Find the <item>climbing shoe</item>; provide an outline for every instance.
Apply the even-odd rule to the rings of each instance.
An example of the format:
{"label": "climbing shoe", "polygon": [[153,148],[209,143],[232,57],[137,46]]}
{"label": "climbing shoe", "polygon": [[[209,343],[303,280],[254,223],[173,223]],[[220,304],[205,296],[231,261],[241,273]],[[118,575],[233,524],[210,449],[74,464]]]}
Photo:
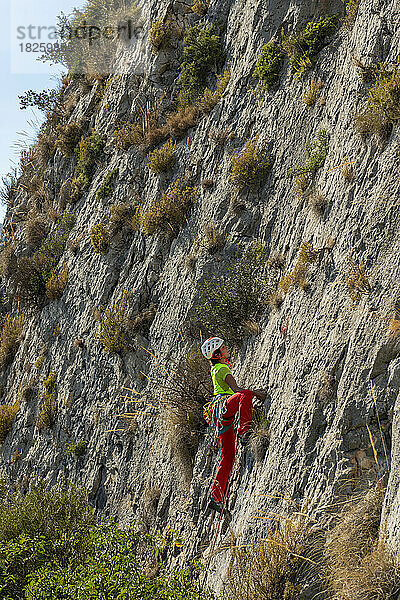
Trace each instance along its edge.
{"label": "climbing shoe", "polygon": [[224,519],[227,524],[229,524],[230,523],[232,519],[231,514],[227,507],[223,508],[223,506],[222,502],[217,501],[213,498],[211,498],[207,507],[208,512],[212,510],[221,513],[223,512]]}

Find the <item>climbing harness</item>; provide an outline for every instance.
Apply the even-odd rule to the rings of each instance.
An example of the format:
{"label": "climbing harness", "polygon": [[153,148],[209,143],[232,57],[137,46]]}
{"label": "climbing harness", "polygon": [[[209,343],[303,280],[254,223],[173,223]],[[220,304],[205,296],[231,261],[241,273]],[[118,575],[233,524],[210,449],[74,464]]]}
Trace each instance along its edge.
{"label": "climbing harness", "polygon": [[231,394],[224,393],[220,393],[215,396],[212,401],[206,404],[203,409],[203,416],[206,421],[210,425],[214,423],[218,434],[220,435],[228,430],[233,424],[234,418],[229,419],[230,423],[223,424],[224,418],[223,420],[222,416],[226,410],[226,402],[229,397],[231,397]]}

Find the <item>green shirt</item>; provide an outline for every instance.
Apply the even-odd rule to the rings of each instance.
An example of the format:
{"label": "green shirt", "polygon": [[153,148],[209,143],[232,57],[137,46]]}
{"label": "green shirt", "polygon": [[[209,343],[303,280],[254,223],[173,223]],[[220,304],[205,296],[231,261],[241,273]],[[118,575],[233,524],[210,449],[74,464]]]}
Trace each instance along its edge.
{"label": "green shirt", "polygon": [[211,367],[211,375],[214,387],[214,395],[226,393],[233,396],[234,392],[225,381],[225,377],[229,374],[231,374],[231,371],[228,365],[224,363],[217,363]]}

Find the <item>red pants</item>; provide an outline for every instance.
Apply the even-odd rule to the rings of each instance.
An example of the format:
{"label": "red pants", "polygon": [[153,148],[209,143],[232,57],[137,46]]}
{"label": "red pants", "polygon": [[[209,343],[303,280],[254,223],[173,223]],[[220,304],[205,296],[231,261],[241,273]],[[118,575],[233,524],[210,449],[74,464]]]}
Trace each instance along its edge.
{"label": "red pants", "polygon": [[[222,502],[226,491],[227,482],[232,468],[235,456],[235,431],[233,423],[230,428],[220,435],[221,453],[221,458],[218,470],[211,491],[211,496],[216,500]],[[237,411],[239,411],[239,426],[238,435],[242,435],[249,429],[252,419],[252,404],[253,392],[249,390],[243,390],[242,392],[238,392],[229,397],[226,402],[226,409],[222,416],[222,425],[226,425],[232,421]]]}

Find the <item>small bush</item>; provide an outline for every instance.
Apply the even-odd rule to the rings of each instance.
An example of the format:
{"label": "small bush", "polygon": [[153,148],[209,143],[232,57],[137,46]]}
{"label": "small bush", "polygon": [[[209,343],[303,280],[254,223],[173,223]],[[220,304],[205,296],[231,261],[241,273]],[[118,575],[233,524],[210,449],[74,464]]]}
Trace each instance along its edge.
{"label": "small bush", "polygon": [[119,172],[118,168],[117,168],[107,173],[102,182],[96,194],[96,200],[99,201],[104,199],[112,195],[113,191],[113,184],[115,180],[118,176]]}
{"label": "small bush", "polygon": [[323,81],[317,81],[312,79],[310,83],[310,87],[302,99],[308,108],[312,107],[315,104],[320,92],[324,85]]}
{"label": "small bush", "polygon": [[152,23],[149,34],[149,41],[152,47],[154,53],[156,53],[162,49],[168,48],[170,44],[171,38],[171,27],[168,21],[164,22],[160,20]]}
{"label": "small bush", "polygon": [[30,246],[34,247],[38,247],[42,242],[47,232],[46,222],[41,217],[35,217],[28,220],[25,225],[25,235],[26,241]]}
{"label": "small bush", "polygon": [[86,452],[87,450],[88,442],[84,440],[82,440],[78,442],[74,444],[75,443],[66,444],[66,454],[69,456],[73,455],[78,458],[79,457],[83,456]]}
{"label": "small bush", "polygon": [[315,174],[316,171],[323,166],[328,152],[328,143],[329,139],[326,130],[322,129],[317,132],[314,142],[307,142],[305,146],[306,160],[302,166],[297,166],[289,171],[289,175],[301,176],[310,174],[311,175]]}
{"label": "small bush", "polygon": [[348,266],[346,274],[346,283],[348,292],[354,303],[358,303],[361,299],[362,295],[368,295],[371,291],[371,286],[369,282],[368,277],[364,269],[363,265],[358,263],[352,259],[350,255],[347,258]]}
{"label": "small bush", "polygon": [[185,185],[184,180],[178,179],[171,185],[169,190],[162,194],[162,199],[152,203],[150,209],[143,213],[141,221],[144,233],[150,235],[162,232],[169,235],[175,235],[177,231],[185,222],[190,210],[198,195],[198,188]]}
{"label": "small bush", "polygon": [[201,116],[200,108],[196,105],[188,105],[179,108],[176,112],[169,114],[166,119],[168,131],[173,139],[179,139],[185,134],[188,129],[197,125]]}
{"label": "small bush", "polygon": [[50,372],[47,378],[43,380],[43,385],[45,389],[41,396],[42,400],[40,408],[40,413],[37,422],[37,426],[39,430],[53,427],[55,423],[58,411],[57,392],[56,382],[57,378],[56,373]]}
{"label": "small bush", "polygon": [[217,76],[216,90],[213,92],[208,88],[205,89],[200,97],[197,102],[197,105],[202,113],[207,114],[212,111],[212,110],[221,99],[231,78],[231,73],[228,69],[221,74]]}
{"label": "small bush", "polygon": [[308,289],[308,284],[306,280],[306,274],[309,266],[317,261],[319,257],[319,250],[314,249],[311,244],[307,242],[303,242],[300,247],[299,255],[295,265],[292,271],[288,273],[284,273],[279,282],[279,288],[284,294],[288,293],[293,287],[298,286],[304,289]]}
{"label": "small bush", "polygon": [[[232,265],[225,271],[217,276],[213,274],[197,284],[196,288],[198,299],[196,313],[199,324],[205,328],[207,332],[218,331],[223,338],[237,344],[246,334],[246,321],[256,321],[266,305],[267,298],[272,291],[268,276],[265,271],[266,251],[262,244],[254,243],[243,251],[238,253]],[[236,285],[231,285],[234,280]]]}
{"label": "small bush", "polygon": [[144,138],[143,130],[138,123],[132,123],[126,122],[122,123],[120,127],[114,131],[114,137],[116,146],[118,149],[125,150],[129,149],[130,146],[140,144],[143,142]]}
{"label": "small bush", "polygon": [[147,155],[148,161],[147,167],[154,173],[158,174],[163,173],[173,168],[176,162],[176,158],[174,152],[176,144],[170,141],[165,144],[159,149],[156,149]]}
{"label": "small bush", "polygon": [[109,238],[109,234],[106,227],[103,223],[98,223],[91,228],[90,232],[90,236],[91,242],[93,249],[96,253],[104,253],[108,251],[110,241]]}
{"label": "small bush", "polygon": [[55,146],[61,151],[63,155],[68,157],[73,156],[75,149],[79,142],[82,136],[82,126],[77,123],[73,122],[65,125],[59,125],[57,129],[57,137],[55,142]]}
{"label": "small bush", "polygon": [[350,30],[353,28],[357,16],[360,0],[347,0],[345,3],[345,7],[346,13],[344,21],[345,26]]}
{"label": "small bush", "polygon": [[223,56],[221,42],[219,36],[212,33],[213,27],[197,24],[188,28],[185,32],[183,40],[184,47],[181,68],[181,72],[178,79],[178,83],[181,89],[179,96],[179,104],[182,106],[192,105],[199,97],[205,88],[207,78],[213,68],[216,68]]}
{"label": "small bush", "polygon": [[[3,597],[22,600],[28,597],[37,599],[41,597],[40,584],[36,584],[38,591],[38,595],[31,589],[25,592],[32,575],[42,573],[41,569],[48,563],[54,569],[66,564],[70,568],[75,568],[85,560],[92,541],[89,528],[93,526],[95,519],[93,512],[88,503],[86,493],[70,485],[66,485],[48,490],[43,482],[32,486],[26,494],[3,492],[0,504],[0,546],[1,568],[0,579]],[[54,598],[53,590],[48,592],[44,590],[44,598]],[[36,578],[40,580],[40,575]]]}
{"label": "small bush", "polygon": [[213,254],[220,250],[225,246],[227,237],[225,234],[222,234],[218,231],[217,231],[215,223],[209,223],[204,227],[205,242],[206,248],[209,253]]}
{"label": "small bush", "polygon": [[105,142],[104,141],[96,130],[92,130],[92,132],[89,136],[82,138],[75,150],[76,159],[77,161],[74,176],[71,182],[71,197],[72,201],[76,201],[86,192],[90,185],[96,162],[102,154]]}
{"label": "small bush", "polygon": [[232,165],[229,178],[232,183],[239,189],[250,188],[256,188],[260,186],[268,171],[270,164],[269,159],[257,147],[258,135],[252,140],[248,140],[243,149],[232,158]]}
{"label": "small bush", "polygon": [[309,22],[304,29],[299,34],[291,36],[282,42],[289,57],[289,62],[291,66],[292,70],[296,72],[298,78],[314,66],[318,52],[326,45],[328,37],[335,33],[339,24],[339,19],[338,15],[325,15],[315,22]]}
{"label": "small bush", "polygon": [[52,274],[46,283],[46,295],[49,300],[56,300],[61,298],[67,284],[68,276],[68,267],[65,262],[62,268],[60,271],[53,270]]}
{"label": "small bush", "polygon": [[129,325],[129,305],[134,291],[128,289],[124,289],[120,299],[116,301],[106,308],[100,306],[100,330],[98,337],[105,351],[109,353],[113,352],[118,353],[129,348],[129,341],[128,337]]}
{"label": "small bush", "polygon": [[114,235],[124,227],[132,227],[132,219],[135,213],[135,209],[131,205],[127,203],[118,203],[110,207],[110,215],[108,227],[111,235]]}
{"label": "small bush", "polygon": [[192,12],[198,15],[199,16],[205,16],[208,10],[209,6],[207,1],[203,0],[194,0],[194,1],[191,7]]}
{"label": "small bush", "polygon": [[358,132],[364,134],[369,134],[374,133],[383,134],[388,126],[397,123],[400,119],[400,63],[398,62],[391,72],[383,64],[379,70],[375,71],[375,81],[368,94],[368,101],[366,109],[355,116],[355,126]]}
{"label": "small bush", "polygon": [[258,59],[252,76],[259,80],[259,87],[267,91],[275,84],[276,84],[279,78],[279,74],[283,61],[284,56],[280,45],[276,40],[272,40],[261,48],[260,55]]}
{"label": "small bush", "polygon": [[14,357],[18,350],[23,334],[24,318],[22,315],[14,316],[10,313],[8,313],[1,318],[0,350],[0,368],[4,370],[10,365],[14,358]]}
{"label": "small bush", "polygon": [[11,404],[5,404],[0,405],[0,444],[3,444],[8,435],[11,431],[14,419],[20,407],[19,403],[17,402]]}

